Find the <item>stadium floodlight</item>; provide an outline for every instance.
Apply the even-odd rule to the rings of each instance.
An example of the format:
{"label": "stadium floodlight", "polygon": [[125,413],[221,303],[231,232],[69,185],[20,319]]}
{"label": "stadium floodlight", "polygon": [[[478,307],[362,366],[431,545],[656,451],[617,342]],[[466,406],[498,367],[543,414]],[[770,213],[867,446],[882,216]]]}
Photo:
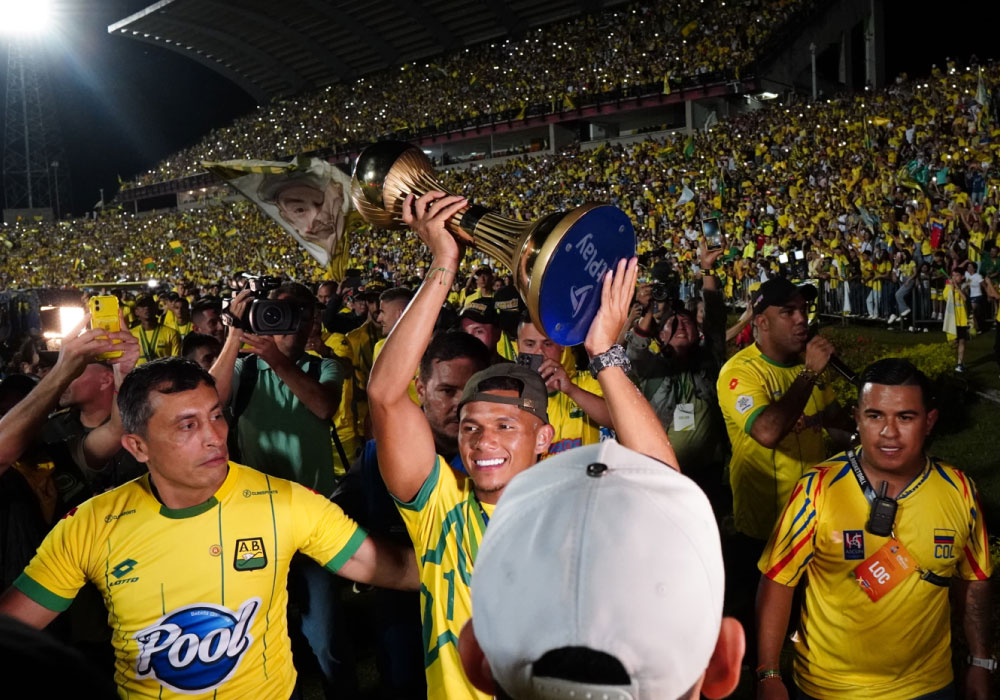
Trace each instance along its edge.
{"label": "stadium floodlight", "polygon": [[52,19],[52,0],[33,0],[29,2],[22,0],[0,0],[0,33],[11,36],[40,34],[48,28]]}
{"label": "stadium floodlight", "polygon": [[770,91],[766,91],[758,94],[758,99],[763,100],[770,100],[778,98],[778,94]]}

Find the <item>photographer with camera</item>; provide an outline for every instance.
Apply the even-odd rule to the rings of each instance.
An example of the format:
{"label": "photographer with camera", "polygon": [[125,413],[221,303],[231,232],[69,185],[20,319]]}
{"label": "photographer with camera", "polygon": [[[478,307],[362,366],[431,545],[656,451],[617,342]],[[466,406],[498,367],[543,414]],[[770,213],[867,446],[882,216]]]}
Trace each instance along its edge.
{"label": "photographer with camera", "polygon": [[[305,348],[313,327],[313,314],[318,313],[316,299],[310,290],[297,282],[285,282],[273,288],[274,280],[254,280],[230,302],[226,317],[231,327],[222,352],[211,369],[221,400],[232,408],[241,462],[272,476],[294,481],[327,497],[335,490],[334,455],[331,445],[331,420],[338,409],[344,377],[339,362],[307,354]],[[338,591],[335,580],[317,563],[305,559],[293,562],[289,577],[290,596],[302,604],[302,630],[318,660],[330,698],[336,686],[341,698],[352,695],[353,669],[344,666],[342,650],[334,647],[345,635],[335,635],[335,622]],[[242,343],[249,345],[250,356],[236,359]]]}
{"label": "photographer with camera", "polygon": [[[716,381],[725,357],[726,313],[719,281],[710,271],[723,249],[709,251],[703,241],[699,248],[698,261],[702,276],[701,302],[704,306],[704,319],[700,329],[696,315],[672,298],[670,287],[662,282],[639,286],[637,298],[642,310],[641,318],[626,336],[626,350],[643,394],[653,407],[674,447],[681,470],[697,482],[717,508],[726,497],[726,490],[722,480],[726,441],[725,425],[718,407]],[[658,323],[655,313],[657,304],[665,304],[666,310]],[[659,353],[649,349],[654,339],[659,346]]]}

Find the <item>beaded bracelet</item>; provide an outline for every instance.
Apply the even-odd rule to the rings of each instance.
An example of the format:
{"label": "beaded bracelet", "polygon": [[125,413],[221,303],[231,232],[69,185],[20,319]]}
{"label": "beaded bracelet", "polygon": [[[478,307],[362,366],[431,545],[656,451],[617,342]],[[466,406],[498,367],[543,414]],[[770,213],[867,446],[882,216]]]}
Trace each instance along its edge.
{"label": "beaded bracelet", "polygon": [[[430,272],[432,274],[437,271],[441,271],[445,273],[450,273],[455,276],[455,271],[448,270],[447,268],[441,267],[432,268]],[[445,284],[444,274],[439,277],[439,284]]]}
{"label": "beaded bracelet", "polygon": [[766,669],[762,668],[757,670],[757,678],[759,682],[772,678],[781,679],[781,674],[778,669]]}
{"label": "beaded bracelet", "polygon": [[803,367],[798,376],[806,378],[809,382],[814,384],[819,380],[820,374],[810,369]]}

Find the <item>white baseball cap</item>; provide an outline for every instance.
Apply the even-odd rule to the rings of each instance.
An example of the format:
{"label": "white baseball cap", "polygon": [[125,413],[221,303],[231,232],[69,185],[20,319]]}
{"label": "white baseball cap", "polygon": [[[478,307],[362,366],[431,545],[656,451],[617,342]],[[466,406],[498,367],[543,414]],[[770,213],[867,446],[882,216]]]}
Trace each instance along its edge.
{"label": "white baseball cap", "polygon": [[[708,666],[720,634],[724,588],[724,571],[718,530],[710,503],[696,484],[667,465],[610,441],[572,449],[519,474],[507,486],[492,516],[476,560],[471,589],[475,635],[499,687],[516,700],[594,697],[610,700],[657,700],[678,698],[693,687]],[[628,685],[599,685],[566,678],[546,678],[534,674],[534,663],[550,652],[573,647],[590,649],[616,658],[630,678]]]}

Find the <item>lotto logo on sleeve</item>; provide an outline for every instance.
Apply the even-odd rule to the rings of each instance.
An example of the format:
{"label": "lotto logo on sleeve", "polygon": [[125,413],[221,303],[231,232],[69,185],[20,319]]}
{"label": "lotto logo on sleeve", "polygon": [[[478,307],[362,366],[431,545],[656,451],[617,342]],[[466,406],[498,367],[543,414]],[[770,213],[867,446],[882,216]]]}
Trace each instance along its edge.
{"label": "lotto logo on sleeve", "polygon": [[261,598],[253,597],[242,603],[235,614],[226,607],[207,603],[194,604],[178,608],[163,616],[159,621],[135,634],[139,649],[136,665],[136,676],[140,679],[150,677],[174,692],[189,694],[210,692],[231,678],[253,641],[250,631],[257,613],[261,606]]}

